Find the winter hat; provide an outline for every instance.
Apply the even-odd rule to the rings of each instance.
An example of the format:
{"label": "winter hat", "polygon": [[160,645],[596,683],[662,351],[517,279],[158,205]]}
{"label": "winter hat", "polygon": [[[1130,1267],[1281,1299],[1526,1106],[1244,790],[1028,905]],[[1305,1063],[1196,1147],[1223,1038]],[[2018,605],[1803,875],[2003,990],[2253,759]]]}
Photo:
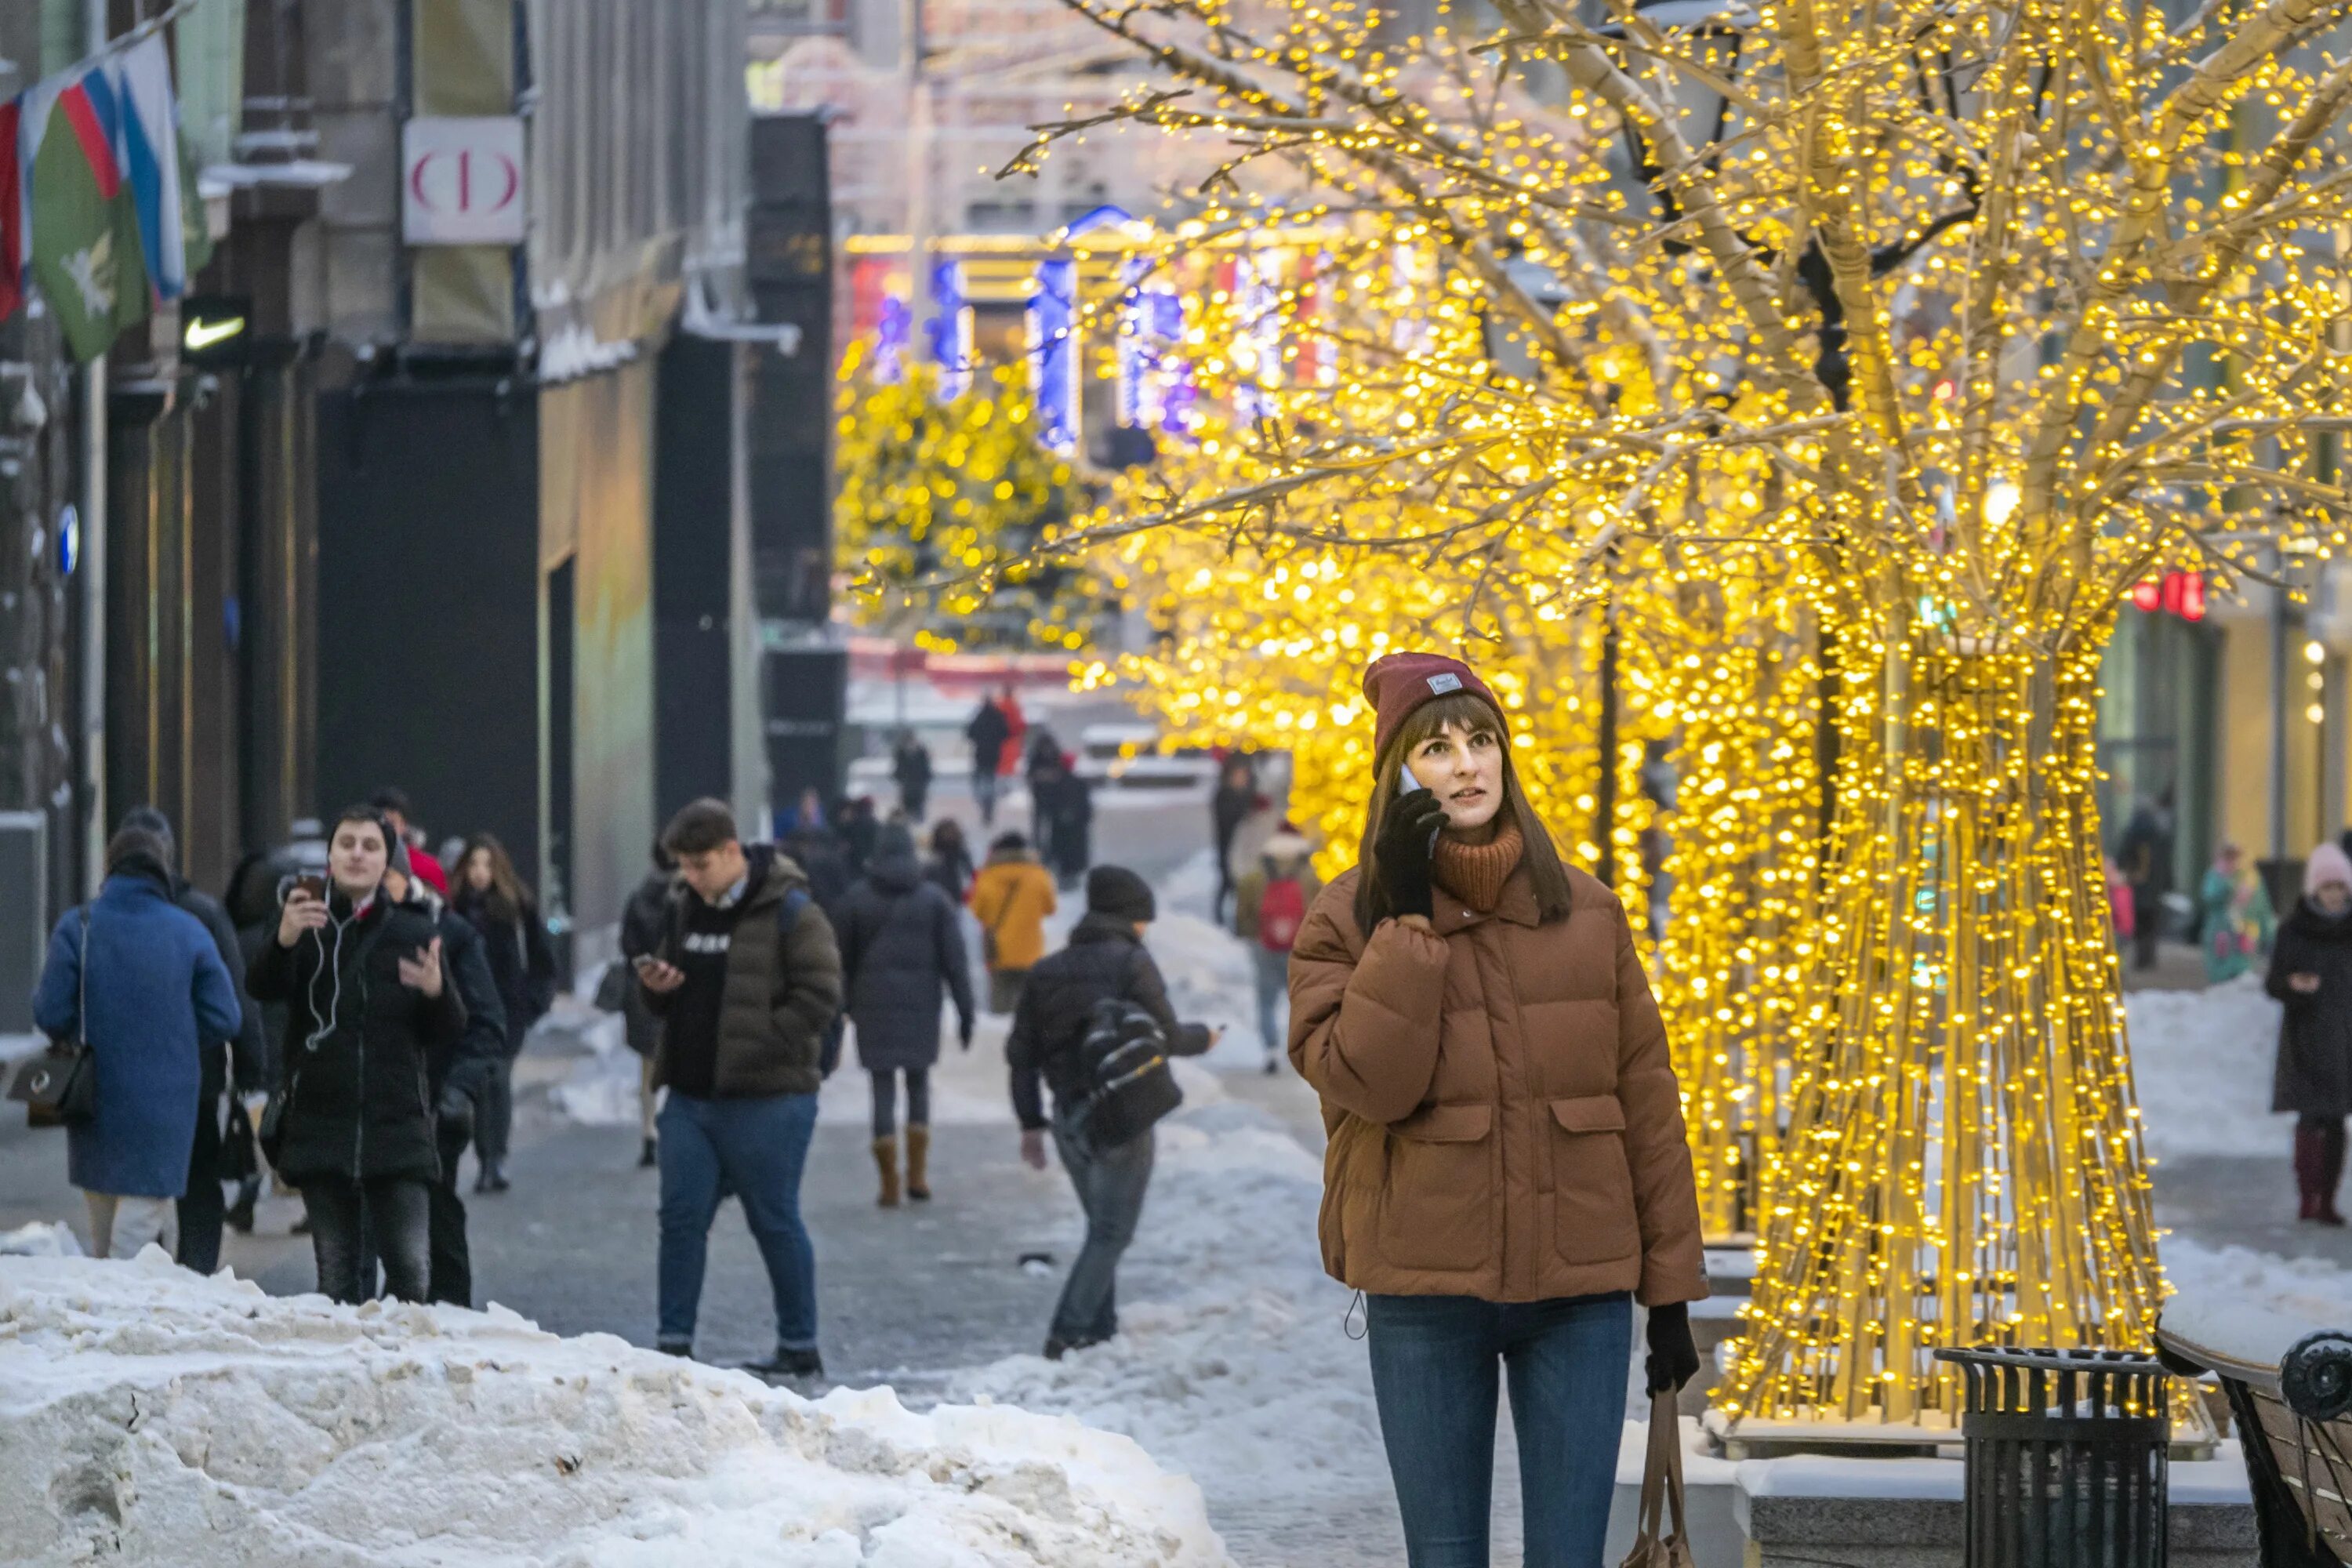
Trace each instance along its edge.
{"label": "winter hat", "polygon": [[168,851],[163,842],[152,832],[137,826],[126,826],[118,830],[107,846],[104,858],[108,875],[142,875],[168,888],[171,883]]}
{"label": "winter hat", "polygon": [[901,859],[912,860],[916,855],[911,831],[904,824],[893,823],[883,826],[877,834],[872,857],[876,860]]}
{"label": "winter hat", "polygon": [[1312,852],[1311,843],[1291,821],[1285,818],[1265,843],[1265,853],[1271,858],[1280,859],[1303,858]]}
{"label": "winter hat", "polygon": [[1365,671],[1361,687],[1376,715],[1374,753],[1376,764],[1407,718],[1424,703],[1464,691],[1484,700],[1507,727],[1508,720],[1490,689],[1465,663],[1447,656],[1424,651],[1390,654],[1373,662]]}
{"label": "winter hat", "polygon": [[1087,912],[1129,922],[1149,922],[1156,919],[1156,903],[1150,886],[1130,869],[1112,865],[1097,866],[1088,873],[1087,884]]}
{"label": "winter hat", "polygon": [[2308,898],[2327,883],[2334,882],[2352,888],[2352,858],[2335,844],[2323,842],[2312,851],[2305,866],[2302,884],[2304,895]]}
{"label": "winter hat", "polygon": [[175,837],[168,818],[158,809],[151,805],[142,805],[131,808],[124,813],[118,826],[119,829],[138,829],[152,835],[160,843],[164,865],[169,866],[176,863],[176,847]]}

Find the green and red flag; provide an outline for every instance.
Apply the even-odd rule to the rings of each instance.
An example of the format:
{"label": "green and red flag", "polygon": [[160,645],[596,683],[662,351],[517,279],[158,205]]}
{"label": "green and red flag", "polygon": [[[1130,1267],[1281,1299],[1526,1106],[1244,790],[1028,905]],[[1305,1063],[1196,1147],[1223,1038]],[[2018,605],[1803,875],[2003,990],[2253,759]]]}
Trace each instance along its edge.
{"label": "green and red flag", "polygon": [[25,255],[75,358],[85,363],[104,354],[121,331],[147,318],[151,298],[137,209],[121,160],[121,99],[107,68],[100,63],[51,77],[24,94],[16,143],[29,222]]}

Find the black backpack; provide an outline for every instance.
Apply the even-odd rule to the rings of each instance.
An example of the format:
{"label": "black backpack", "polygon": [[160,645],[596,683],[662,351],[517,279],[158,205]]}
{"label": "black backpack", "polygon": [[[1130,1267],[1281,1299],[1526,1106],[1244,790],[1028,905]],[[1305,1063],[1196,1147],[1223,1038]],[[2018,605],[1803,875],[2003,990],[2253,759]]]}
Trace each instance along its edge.
{"label": "black backpack", "polygon": [[1086,1073],[1087,1094],[1069,1121],[1069,1130],[1087,1152],[1097,1156],[1134,1140],[1182,1104],[1182,1095],[1171,1069],[1167,1038],[1152,1013],[1123,997],[1108,997],[1096,1004],[1079,1048]]}

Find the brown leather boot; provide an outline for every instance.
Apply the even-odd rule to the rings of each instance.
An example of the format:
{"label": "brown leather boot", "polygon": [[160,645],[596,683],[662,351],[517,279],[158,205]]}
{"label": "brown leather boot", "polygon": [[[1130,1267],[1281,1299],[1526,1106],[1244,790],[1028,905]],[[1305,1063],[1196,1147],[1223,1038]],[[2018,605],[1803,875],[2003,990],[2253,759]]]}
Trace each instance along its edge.
{"label": "brown leather boot", "polygon": [[879,1205],[887,1208],[898,1206],[900,1202],[900,1184],[898,1160],[898,1140],[894,1135],[874,1139],[872,1147],[880,1177]]}
{"label": "brown leather boot", "polygon": [[2324,1156],[2321,1132],[2316,1126],[2307,1121],[2300,1121],[2294,1129],[2294,1168],[2299,1197],[2299,1219],[2307,1222],[2321,1218],[2321,1184]]}
{"label": "brown leather boot", "polygon": [[909,1124],[907,1129],[906,1191],[908,1197],[917,1202],[929,1201],[932,1195],[928,1182],[928,1159],[931,1131],[926,1124]]}

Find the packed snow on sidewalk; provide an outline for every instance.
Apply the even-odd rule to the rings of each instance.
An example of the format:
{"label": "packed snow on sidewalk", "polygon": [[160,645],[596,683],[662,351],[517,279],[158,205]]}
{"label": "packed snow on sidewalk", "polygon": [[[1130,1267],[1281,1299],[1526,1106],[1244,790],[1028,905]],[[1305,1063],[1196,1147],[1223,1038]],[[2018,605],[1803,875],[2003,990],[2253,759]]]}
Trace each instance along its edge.
{"label": "packed snow on sidewalk", "polygon": [[2147,1147],[2156,1156],[2282,1154],[2291,1123],[2269,1110],[2281,1008],[2263,992],[2260,975],[2250,974],[2204,991],[2146,990],[2126,996],[2128,1037]]}
{"label": "packed snow on sidewalk", "polygon": [[684,1563],[705,1568],[1008,1568],[1014,1566],[1207,1568],[1228,1562],[1193,1484],[1164,1472],[1132,1442],[1059,1417],[979,1406],[908,1413],[887,1391],[837,1392],[814,1404],[747,1377],[635,1349],[609,1335],[562,1340],[508,1312],[395,1305],[337,1308],[314,1296],[276,1300],[228,1276],[199,1279],[151,1247],[129,1264],[62,1258],[0,1258],[0,1533],[14,1564],[124,1562],[183,1568],[646,1568]]}

